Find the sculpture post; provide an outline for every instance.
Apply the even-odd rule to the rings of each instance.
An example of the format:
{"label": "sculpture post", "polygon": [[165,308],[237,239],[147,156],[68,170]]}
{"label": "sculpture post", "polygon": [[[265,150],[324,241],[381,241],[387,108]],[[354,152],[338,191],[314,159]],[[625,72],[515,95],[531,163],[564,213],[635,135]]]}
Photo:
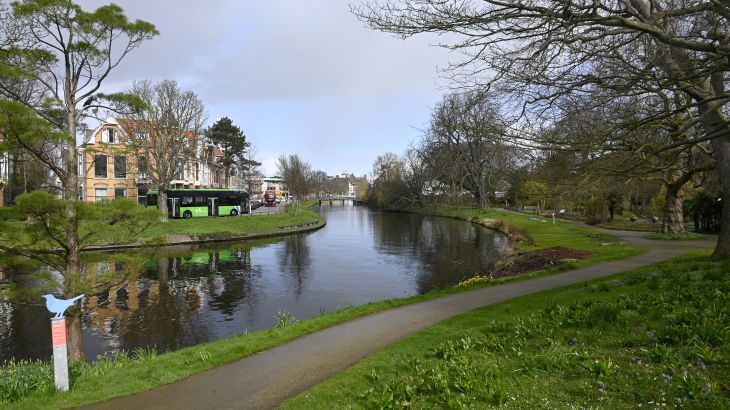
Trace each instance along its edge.
{"label": "sculpture post", "polygon": [[52,334],[53,356],[54,367],[55,385],[56,389],[60,391],[69,391],[69,376],[66,337],[66,325],[64,317],[51,319],[52,327]]}
{"label": "sculpture post", "polygon": [[56,315],[51,319],[52,329],[52,340],[54,359],[54,372],[56,389],[60,391],[69,391],[69,379],[67,349],[66,332],[66,324],[63,315],[67,308],[77,300],[86,295],[81,295],[68,300],[62,300],[56,299],[52,294],[42,295],[46,300],[46,306],[50,312]]}

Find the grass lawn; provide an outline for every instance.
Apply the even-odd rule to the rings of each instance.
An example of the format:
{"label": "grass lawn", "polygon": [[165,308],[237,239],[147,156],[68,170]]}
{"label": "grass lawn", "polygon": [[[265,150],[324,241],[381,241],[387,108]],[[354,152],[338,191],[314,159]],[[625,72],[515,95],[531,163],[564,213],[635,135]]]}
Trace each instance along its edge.
{"label": "grass lawn", "polygon": [[318,201],[302,201],[296,218],[290,204],[286,205],[287,212],[283,213],[266,215],[211,218],[171,219],[166,223],[158,225],[143,232],[139,237],[148,238],[161,236],[210,234],[218,232],[230,232],[233,237],[258,235],[277,234],[282,232],[281,226],[297,225],[318,219],[324,221],[322,217],[307,208]]}
{"label": "grass lawn", "polygon": [[713,261],[708,258],[711,251],[707,250],[655,265],[580,284],[534,294],[478,309],[443,322],[410,336],[364,360],[344,372],[280,405],[279,409],[493,409],[500,408],[523,409],[730,409],[730,348],[730,281],[730,261]]}
{"label": "grass lawn", "polygon": [[614,219],[613,221],[609,221],[604,224],[597,224],[596,226],[607,229],[623,230],[628,231],[654,232],[658,232],[662,229],[660,224],[652,224],[644,222],[632,222],[628,220],[620,219]]}
{"label": "grass lawn", "polygon": [[[493,209],[479,210],[474,208],[436,207],[421,208],[411,207],[406,211],[458,218],[477,223],[486,219],[502,221],[506,224],[516,225],[528,231],[531,238],[535,241],[536,245],[530,245],[527,241],[513,245],[518,253],[556,246],[560,246],[594,252],[594,254],[585,259],[572,264],[571,268],[590,266],[594,264],[622,258],[643,253],[643,248],[633,244],[622,242],[616,237],[557,220],[554,225],[551,218],[545,218],[528,215],[515,214]],[[554,273],[553,269],[547,273]]]}
{"label": "grass lawn", "polygon": [[[7,409],[56,409],[72,407],[148,390],[250,355],[340,322],[389,308],[466,290],[462,288],[449,288],[423,295],[350,307],[285,326],[233,337],[155,356],[142,353],[139,360],[133,360],[135,353],[118,353],[116,357],[109,356],[101,358],[90,366],[77,365],[73,369],[71,392],[59,394],[54,391],[52,373],[49,365],[7,364],[0,369],[0,401]],[[556,225],[528,220],[531,216],[510,214],[493,210],[479,212],[468,209],[454,210],[451,216],[466,219],[503,219],[508,222],[525,228],[538,245],[518,244],[521,250],[526,251],[558,245],[596,252],[587,259],[542,272],[492,282],[483,286],[490,286],[549,274],[642,253],[643,249],[631,244],[620,244],[617,238],[560,222]],[[177,220],[173,223],[193,222],[202,226],[204,222],[230,224],[233,220],[246,218],[234,218]],[[165,236],[191,232],[179,230],[162,231]],[[534,306],[528,297],[509,309],[513,310],[525,303]],[[214,233],[225,225],[216,226],[210,230]],[[284,224],[292,224],[290,220],[286,220]]]}
{"label": "grass lawn", "polygon": [[[210,218],[170,219],[165,223],[157,223],[133,238],[125,237],[125,228],[120,226],[107,227],[106,238],[125,238],[121,244],[133,244],[138,238],[168,238],[174,236],[191,236],[194,240],[196,235],[200,240],[209,239],[244,239],[248,237],[253,237],[273,235],[280,235],[284,233],[292,233],[303,228],[283,230],[279,227],[297,225],[319,219],[322,224],[326,220],[308,208],[318,201],[315,200],[301,202],[296,218],[290,204],[286,205],[287,213],[264,215]],[[104,245],[107,241],[101,239],[94,242],[88,241],[83,245]],[[90,228],[81,223],[79,229],[81,236]]]}

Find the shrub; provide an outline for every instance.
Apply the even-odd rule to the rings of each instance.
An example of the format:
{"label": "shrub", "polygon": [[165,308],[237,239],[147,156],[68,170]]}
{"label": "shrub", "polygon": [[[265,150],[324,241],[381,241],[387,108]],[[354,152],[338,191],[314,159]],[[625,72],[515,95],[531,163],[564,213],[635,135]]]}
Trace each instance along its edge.
{"label": "shrub", "polygon": [[693,240],[706,239],[706,236],[704,235],[691,232],[687,232],[683,233],[676,234],[666,233],[655,233],[644,235],[643,238],[657,240]]}
{"label": "shrub", "polygon": [[23,221],[27,218],[23,215],[17,212],[14,207],[0,207],[0,221]]}

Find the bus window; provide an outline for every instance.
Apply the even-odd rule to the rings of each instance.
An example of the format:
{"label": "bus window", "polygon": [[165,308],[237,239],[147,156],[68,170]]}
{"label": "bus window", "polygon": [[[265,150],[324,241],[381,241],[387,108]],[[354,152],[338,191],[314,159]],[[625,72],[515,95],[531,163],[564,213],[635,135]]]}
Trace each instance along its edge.
{"label": "bus window", "polygon": [[193,197],[191,196],[183,196],[182,199],[181,203],[184,205],[191,205],[193,202]]}
{"label": "bus window", "polygon": [[149,194],[147,197],[147,206],[157,206],[157,195],[155,194]]}
{"label": "bus window", "polygon": [[205,197],[203,196],[196,196],[195,199],[195,205],[198,206],[207,206],[207,202]]}

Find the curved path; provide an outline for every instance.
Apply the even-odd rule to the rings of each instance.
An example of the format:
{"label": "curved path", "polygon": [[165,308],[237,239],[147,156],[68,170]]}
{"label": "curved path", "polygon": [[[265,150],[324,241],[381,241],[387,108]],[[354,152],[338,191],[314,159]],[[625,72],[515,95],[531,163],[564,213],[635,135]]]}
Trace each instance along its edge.
{"label": "curved path", "polygon": [[562,273],[450,295],[391,309],[333,326],[243,359],[147,392],[81,407],[88,410],[141,409],[269,409],[344,370],[366,357],[411,334],[457,315],[480,307],[537,292],[581,282],[660,262],[695,250],[715,246],[717,236],[697,241],[650,241],[641,238],[642,232],[616,231],[594,228],[647,248],[644,254]]}

